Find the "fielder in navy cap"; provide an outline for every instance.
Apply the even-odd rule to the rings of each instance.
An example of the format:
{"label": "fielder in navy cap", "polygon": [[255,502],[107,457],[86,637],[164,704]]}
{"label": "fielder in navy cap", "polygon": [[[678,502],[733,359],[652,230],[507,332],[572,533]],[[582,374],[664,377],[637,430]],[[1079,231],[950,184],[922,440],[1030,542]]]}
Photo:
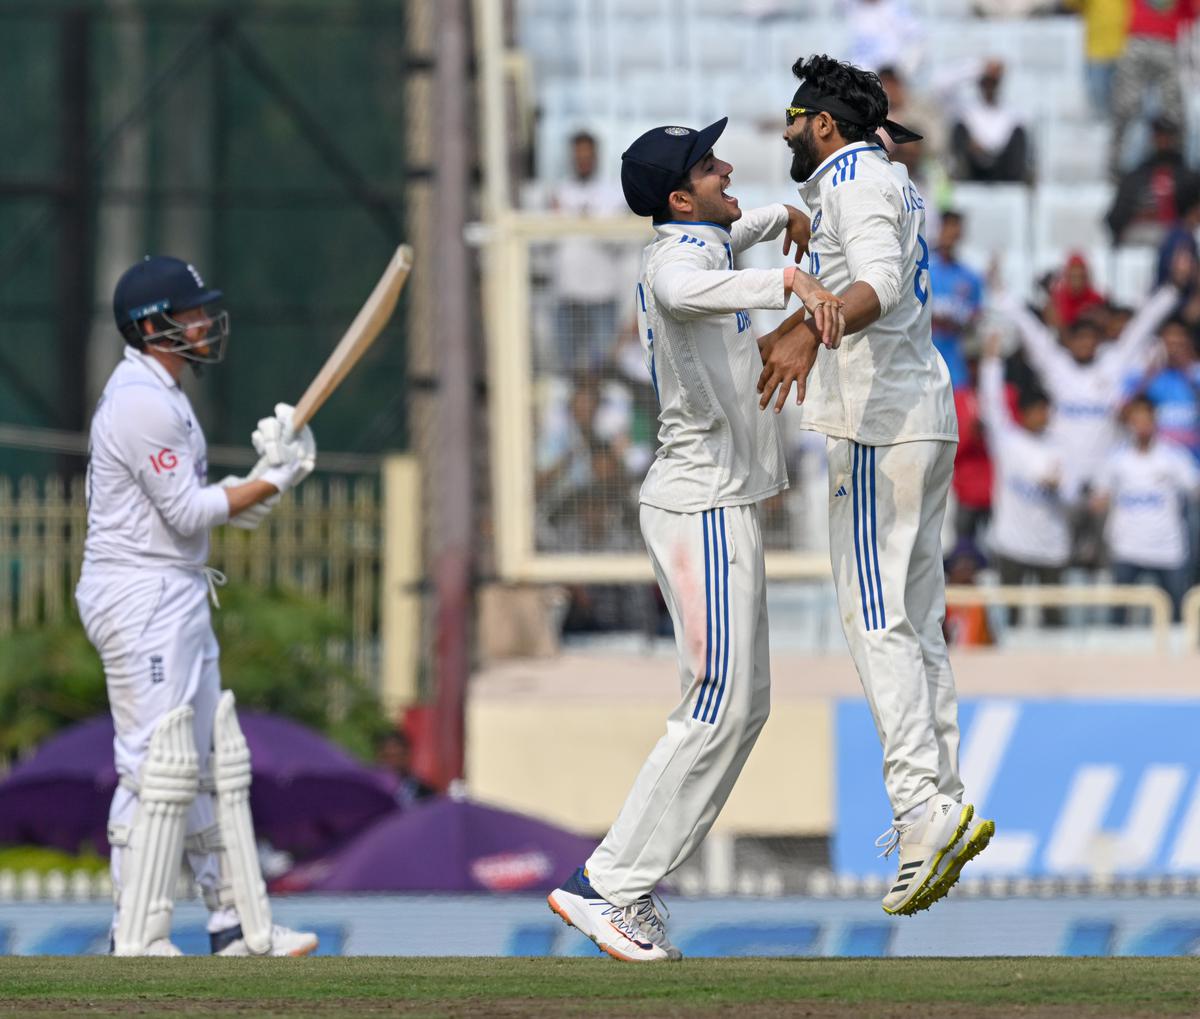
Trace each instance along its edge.
{"label": "fielder in navy cap", "polygon": [[[621,182],[625,198],[631,210],[639,216],[651,216],[657,222],[679,219],[704,220],[728,226],[742,215],[737,201],[724,193],[732,166],[714,158],[713,147],[727,125],[727,118],[723,118],[700,130],[677,126],[657,127],[640,136],[622,156]],[[673,208],[672,201],[677,192],[678,197]]]}

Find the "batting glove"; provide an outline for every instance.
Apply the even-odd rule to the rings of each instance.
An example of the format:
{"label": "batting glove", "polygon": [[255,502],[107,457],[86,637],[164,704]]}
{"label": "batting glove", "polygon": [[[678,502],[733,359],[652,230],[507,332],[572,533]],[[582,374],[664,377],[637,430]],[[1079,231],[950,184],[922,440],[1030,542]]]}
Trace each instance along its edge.
{"label": "batting glove", "polygon": [[[280,495],[276,494],[248,508],[229,520],[229,524],[240,529],[251,530],[257,529],[279,502]],[[261,477],[258,464],[249,477],[226,476],[217,483],[220,487],[229,488],[238,486]],[[269,469],[263,466],[263,470]]]}

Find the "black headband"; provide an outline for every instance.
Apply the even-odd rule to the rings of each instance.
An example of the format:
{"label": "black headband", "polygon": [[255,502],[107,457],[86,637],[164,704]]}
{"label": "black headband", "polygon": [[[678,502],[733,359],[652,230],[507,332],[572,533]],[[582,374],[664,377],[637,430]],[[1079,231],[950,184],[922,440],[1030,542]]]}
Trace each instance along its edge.
{"label": "black headband", "polygon": [[823,96],[803,80],[797,88],[792,100],[792,107],[803,107],[820,112],[826,112],[838,120],[858,126],[870,131],[874,131],[881,127],[885,128],[894,142],[898,144],[922,140],[923,136],[885,117],[881,123],[869,123],[862,113],[840,99],[830,96]]}

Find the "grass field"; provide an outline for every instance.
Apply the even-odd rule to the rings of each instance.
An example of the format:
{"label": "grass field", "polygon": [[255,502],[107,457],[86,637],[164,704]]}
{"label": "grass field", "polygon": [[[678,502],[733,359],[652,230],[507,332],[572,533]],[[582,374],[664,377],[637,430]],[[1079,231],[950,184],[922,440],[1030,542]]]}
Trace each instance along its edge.
{"label": "grass field", "polygon": [[348,1019],[371,1016],[734,1016],[738,1019],[772,1016],[843,1017],[1114,1017],[1200,1014],[1200,959],[696,959],[673,965],[631,966],[600,959],[378,958],[117,960],[104,957],[0,958],[0,1017],[131,1016],[205,1017],[246,1016]]}

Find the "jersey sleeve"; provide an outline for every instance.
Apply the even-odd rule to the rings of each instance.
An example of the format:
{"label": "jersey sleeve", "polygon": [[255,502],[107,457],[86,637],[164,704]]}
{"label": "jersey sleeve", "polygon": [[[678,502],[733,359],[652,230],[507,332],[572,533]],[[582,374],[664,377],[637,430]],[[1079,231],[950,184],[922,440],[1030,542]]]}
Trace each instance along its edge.
{"label": "jersey sleeve", "polygon": [[785,269],[760,269],[726,270],[711,269],[681,256],[669,259],[649,273],[647,281],[660,309],[677,319],[684,320],[717,314],[729,314],[748,309],[784,309],[787,305],[789,293],[785,286]]}
{"label": "jersey sleeve", "polygon": [[788,210],[786,205],[780,203],[762,207],[745,212],[741,218],[732,225],[731,232],[731,246],[734,253],[738,253],[760,242],[773,239],[779,235],[788,223]]}
{"label": "jersey sleeve", "polygon": [[186,425],[175,410],[150,386],[128,386],[117,394],[113,417],[117,427],[113,439],[118,455],[137,483],[172,529],[187,538],[229,520],[229,502],[224,488],[202,484],[200,477],[201,465],[196,464],[190,451]]}
{"label": "jersey sleeve", "polygon": [[851,283],[864,282],[872,287],[880,303],[882,317],[890,313],[901,300],[904,275],[901,229],[902,206],[895,192],[867,179],[854,182],[843,182],[840,187],[830,189],[825,197],[823,206],[841,241]]}
{"label": "jersey sleeve", "polygon": [[1174,286],[1167,284],[1155,291],[1130,320],[1117,339],[1102,355],[1105,369],[1114,382],[1145,367],[1157,338],[1157,330],[1175,308],[1180,300],[1180,294]]}

